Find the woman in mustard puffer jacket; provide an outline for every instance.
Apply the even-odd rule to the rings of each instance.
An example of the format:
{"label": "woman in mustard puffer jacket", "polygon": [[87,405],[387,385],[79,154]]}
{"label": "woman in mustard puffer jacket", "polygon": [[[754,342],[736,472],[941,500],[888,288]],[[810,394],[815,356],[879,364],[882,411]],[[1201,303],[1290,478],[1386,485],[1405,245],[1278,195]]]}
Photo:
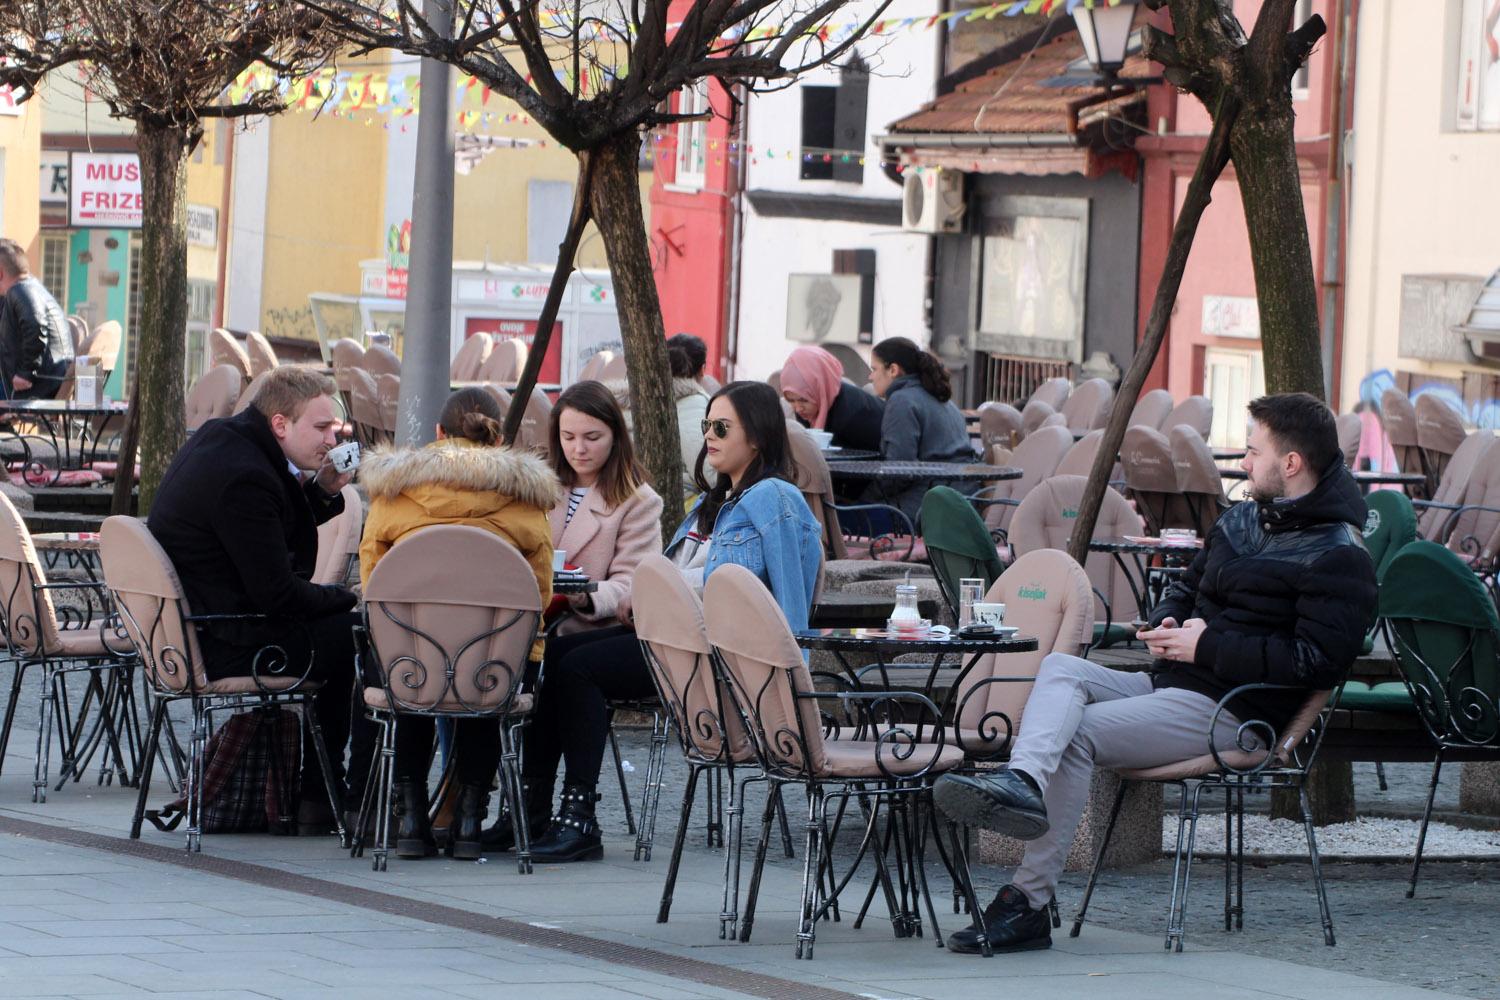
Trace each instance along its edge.
{"label": "woman in mustard puffer jacket", "polygon": [[[468,388],[452,394],[442,410],[436,441],[422,448],[387,450],[367,457],[359,474],[371,500],[360,551],[362,585],[384,553],[408,534],[432,525],[471,525],[493,532],[516,547],[534,571],[544,608],[551,598],[553,546],[547,512],[559,501],[560,488],[555,475],[541,458],[501,446],[500,410],[494,398],[482,389]],[[476,859],[480,853],[480,829],[500,755],[499,726],[494,720],[460,719],[455,727],[454,748],[460,793],[452,829],[453,856]],[[433,853],[428,811],[426,782],[434,724],[432,717],[404,716],[397,731],[395,777],[400,822],[396,844],[398,857],[420,857]],[[543,646],[539,638],[532,648],[531,659],[540,661]]]}

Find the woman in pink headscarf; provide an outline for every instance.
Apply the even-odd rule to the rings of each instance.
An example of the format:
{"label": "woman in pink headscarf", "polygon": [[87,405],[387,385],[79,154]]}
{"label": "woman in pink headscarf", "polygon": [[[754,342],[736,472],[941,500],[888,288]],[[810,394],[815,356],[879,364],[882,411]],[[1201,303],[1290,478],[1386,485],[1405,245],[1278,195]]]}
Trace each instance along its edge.
{"label": "woman in pink headscarf", "polygon": [[843,379],[843,366],[832,354],[818,347],[799,347],[788,356],[781,372],[782,395],[804,426],[828,431],[833,435],[832,444],[837,447],[879,452],[884,405],[880,399]]}

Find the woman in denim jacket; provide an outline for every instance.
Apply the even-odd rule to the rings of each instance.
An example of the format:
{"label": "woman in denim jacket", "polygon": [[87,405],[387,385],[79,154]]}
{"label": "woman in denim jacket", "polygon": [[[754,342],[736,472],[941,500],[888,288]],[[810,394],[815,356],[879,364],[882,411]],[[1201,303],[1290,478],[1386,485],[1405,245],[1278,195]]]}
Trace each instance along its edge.
{"label": "woman in denim jacket", "polygon": [[[703,496],[677,532],[667,552],[690,585],[701,592],[705,578],[721,566],[732,562],[753,571],[775,596],[793,630],[806,628],[822,556],[820,529],[800,493],[787,478],[789,449],[785,420],[776,391],[762,382],[735,382],[713,395],[703,427],[704,441],[694,474]],[[604,639],[588,646],[595,664],[583,664],[577,656],[566,657],[545,678],[541,699],[551,699],[571,723],[563,737],[566,768],[561,807],[544,836],[531,847],[533,859],[543,864],[601,858],[602,842],[595,814],[596,790],[607,735],[608,701],[653,697],[656,691],[638,641],[632,634],[618,639]],[[616,610],[622,621],[630,619],[629,601]],[[598,663],[609,663],[609,670],[596,669]],[[714,471],[712,483],[705,465]]]}

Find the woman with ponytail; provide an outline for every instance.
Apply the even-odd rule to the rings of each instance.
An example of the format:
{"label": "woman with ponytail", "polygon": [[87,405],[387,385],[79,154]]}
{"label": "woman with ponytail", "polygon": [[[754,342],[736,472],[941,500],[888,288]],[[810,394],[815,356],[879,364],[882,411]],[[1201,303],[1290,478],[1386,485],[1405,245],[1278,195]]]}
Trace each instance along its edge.
{"label": "woman with ponytail", "polygon": [[[552,538],[547,514],[559,502],[560,488],[556,475],[541,458],[502,446],[501,413],[496,399],[482,388],[466,388],[451,394],[441,412],[434,442],[422,448],[383,450],[366,457],[359,475],[371,498],[360,551],[361,583],[366,584],[375,565],[394,544],[413,532],[432,525],[467,525],[489,530],[515,546],[534,572],[544,608],[552,597]],[[457,813],[451,826],[453,855],[458,858],[480,857],[482,822],[501,750],[496,720],[458,719],[454,739],[459,792]],[[432,717],[403,716],[397,729],[395,772],[396,807],[400,820],[396,840],[397,857],[422,857],[433,852],[426,783],[435,726]],[[543,643],[534,643],[530,658],[540,661]]]}
{"label": "woman with ponytail", "polygon": [[[961,410],[953,403],[949,374],[940,360],[905,337],[885,339],[872,348],[871,382],[877,394],[886,400],[881,427],[881,454],[885,461],[973,462],[975,455]],[[923,480],[905,487],[893,497],[893,502],[915,520],[923,496],[932,483]]]}

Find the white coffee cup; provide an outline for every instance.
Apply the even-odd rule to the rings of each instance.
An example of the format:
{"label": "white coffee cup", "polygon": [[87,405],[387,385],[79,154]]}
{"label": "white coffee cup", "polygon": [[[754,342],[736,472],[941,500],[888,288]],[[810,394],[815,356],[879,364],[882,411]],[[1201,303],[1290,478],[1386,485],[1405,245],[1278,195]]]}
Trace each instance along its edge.
{"label": "white coffee cup", "polygon": [[564,571],[566,560],[566,550],[554,549],[552,567],[555,574]]}
{"label": "white coffee cup", "polygon": [[973,621],[978,624],[990,625],[996,627],[1002,626],[1006,607],[1005,603],[975,602],[972,607]]}
{"label": "white coffee cup", "polygon": [[833,435],[829,431],[809,428],[807,431],[808,435],[816,442],[820,449],[827,449],[832,445]]}
{"label": "white coffee cup", "polygon": [[351,472],[359,467],[361,458],[360,445],[356,442],[351,441],[328,450],[327,457],[334,468],[341,474]]}

